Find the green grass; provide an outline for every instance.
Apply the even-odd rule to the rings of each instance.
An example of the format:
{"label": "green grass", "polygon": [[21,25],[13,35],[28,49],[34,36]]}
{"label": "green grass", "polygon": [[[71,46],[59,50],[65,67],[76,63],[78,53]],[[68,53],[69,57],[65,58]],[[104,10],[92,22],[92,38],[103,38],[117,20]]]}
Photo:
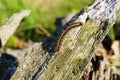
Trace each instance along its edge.
{"label": "green grass", "polygon": [[108,34],[108,35],[113,42],[115,39],[115,33],[113,28],[111,28]]}

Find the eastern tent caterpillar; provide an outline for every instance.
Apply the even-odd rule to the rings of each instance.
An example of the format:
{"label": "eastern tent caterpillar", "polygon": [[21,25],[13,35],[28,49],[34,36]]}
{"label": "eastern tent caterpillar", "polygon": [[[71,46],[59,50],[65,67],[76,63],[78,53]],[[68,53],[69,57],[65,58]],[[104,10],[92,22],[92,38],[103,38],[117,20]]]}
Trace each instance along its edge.
{"label": "eastern tent caterpillar", "polygon": [[61,34],[59,38],[55,47],[55,51],[59,51],[62,39],[67,32],[71,29],[75,27],[78,27],[84,24],[81,22],[75,22],[77,23],[73,23],[66,28]]}

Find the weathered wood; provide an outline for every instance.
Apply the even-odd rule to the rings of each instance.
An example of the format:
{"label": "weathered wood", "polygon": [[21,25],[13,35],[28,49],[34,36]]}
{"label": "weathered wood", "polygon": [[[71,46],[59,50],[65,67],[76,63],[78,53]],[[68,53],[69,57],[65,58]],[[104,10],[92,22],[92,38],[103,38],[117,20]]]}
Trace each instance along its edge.
{"label": "weathered wood", "polygon": [[10,18],[7,19],[3,25],[4,26],[0,26],[0,47],[4,46],[7,41],[12,34],[13,36],[13,34],[16,30],[22,19],[30,14],[30,10],[24,10],[18,13],[13,14]]}
{"label": "weathered wood", "polygon": [[[22,19],[30,14],[30,10],[24,10],[18,13],[13,14],[11,17],[7,19],[3,25],[3,26],[0,27],[0,48],[4,46],[7,41],[10,37],[12,34],[13,36],[13,34],[16,30]],[[11,77],[15,71],[19,63],[17,58],[6,53],[2,53],[4,54],[0,55],[0,80],[8,80],[10,77],[11,79]]]}
{"label": "weathered wood", "polygon": [[111,28],[115,21],[116,17],[116,11],[117,13],[118,9],[119,1],[107,0],[101,1],[103,0],[96,0],[92,5],[84,9],[84,11],[80,13],[78,13],[78,16],[76,20],[72,19],[71,22],[83,22],[84,24],[82,30],[78,28],[77,28],[73,30],[69,33],[65,37],[63,40],[62,46],[60,51],[59,51],[51,62],[48,66],[48,68],[39,76],[38,80],[79,80],[82,73],[89,61],[92,55],[99,44],[103,39],[108,32],[110,28]]}
{"label": "weathered wood", "polygon": [[57,29],[57,31],[54,35],[49,38],[48,38],[41,43],[39,44],[33,45],[27,50],[25,55],[24,58],[20,58],[23,60],[19,60],[19,65],[16,71],[12,77],[11,80],[32,80],[36,79],[41,80],[79,80],[84,70],[91,58],[95,50],[99,44],[103,39],[115,22],[117,16],[120,8],[120,1],[118,0],[96,0],[94,3],[84,9],[79,13],[74,16],[63,28],[65,28],[72,23],[77,22],[81,22],[83,23],[82,30],[80,27],[74,28],[69,31],[68,32],[63,39],[60,49],[60,51],[56,52],[51,52],[49,51],[54,51],[54,47],[56,43],[56,41],[60,34],[61,30],[61,28],[59,29]]}

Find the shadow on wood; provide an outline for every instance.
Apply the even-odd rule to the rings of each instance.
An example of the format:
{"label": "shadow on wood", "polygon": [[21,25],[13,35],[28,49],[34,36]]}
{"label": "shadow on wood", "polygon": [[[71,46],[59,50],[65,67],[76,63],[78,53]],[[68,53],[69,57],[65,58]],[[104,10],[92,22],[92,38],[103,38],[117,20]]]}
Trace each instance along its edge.
{"label": "shadow on wood", "polygon": [[9,80],[12,76],[16,70],[16,68],[17,68],[19,63],[16,57],[10,55],[6,53],[3,53],[1,57],[0,58],[0,79],[5,80]]}

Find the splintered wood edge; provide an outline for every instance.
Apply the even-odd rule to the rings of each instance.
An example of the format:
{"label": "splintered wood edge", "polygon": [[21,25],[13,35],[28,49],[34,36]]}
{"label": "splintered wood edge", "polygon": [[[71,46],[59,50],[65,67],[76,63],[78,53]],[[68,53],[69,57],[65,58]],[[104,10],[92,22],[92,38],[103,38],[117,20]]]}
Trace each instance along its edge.
{"label": "splintered wood edge", "polygon": [[7,41],[10,37],[12,34],[13,36],[13,34],[16,30],[20,23],[23,18],[29,15],[31,11],[29,10],[22,10],[21,12],[15,13],[9,18],[5,21],[5,22],[0,28],[0,47],[4,46]]}

